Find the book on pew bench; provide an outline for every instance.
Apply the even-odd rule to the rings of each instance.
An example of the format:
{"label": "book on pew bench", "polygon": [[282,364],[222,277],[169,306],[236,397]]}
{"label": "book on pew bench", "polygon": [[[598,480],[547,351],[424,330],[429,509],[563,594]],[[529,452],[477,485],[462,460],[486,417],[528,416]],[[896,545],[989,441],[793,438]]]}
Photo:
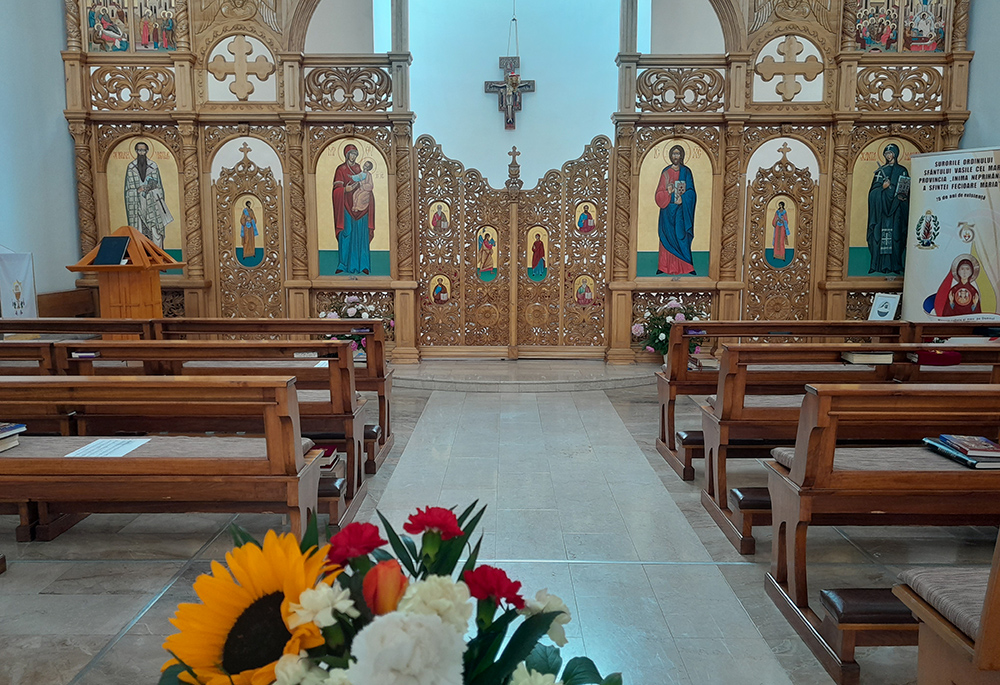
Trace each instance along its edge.
{"label": "book on pew bench", "polygon": [[854,364],[860,364],[877,365],[892,364],[894,359],[894,354],[890,351],[845,351],[841,353],[841,358],[845,361]]}
{"label": "book on pew bench", "polygon": [[966,467],[976,469],[1000,469],[1000,458],[995,459],[991,458],[975,457],[966,455],[933,438],[924,438],[923,441],[926,445],[942,455]]}
{"label": "book on pew bench", "polygon": [[96,358],[100,357],[100,352],[96,351],[88,352],[83,351],[79,352],[72,352],[69,356],[73,359],[89,359]]}
{"label": "book on pew bench", "polygon": [[966,455],[974,457],[981,457],[1000,458],[1000,445],[983,436],[971,436],[947,434],[940,434],[939,441],[961,452]]}
{"label": "book on pew bench", "polygon": [[0,453],[13,448],[17,446],[19,442],[18,436],[15,434],[8,437],[0,438]]}
{"label": "book on pew bench", "polygon": [[0,439],[12,436],[26,431],[26,424],[18,424],[6,422],[0,422]]}

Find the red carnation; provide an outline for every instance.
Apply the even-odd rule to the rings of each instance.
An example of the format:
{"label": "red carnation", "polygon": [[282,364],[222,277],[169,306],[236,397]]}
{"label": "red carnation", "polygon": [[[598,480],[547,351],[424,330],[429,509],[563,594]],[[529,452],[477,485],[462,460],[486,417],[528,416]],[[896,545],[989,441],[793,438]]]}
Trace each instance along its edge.
{"label": "red carnation", "polygon": [[502,569],[484,565],[470,571],[465,571],[463,578],[469,589],[471,596],[478,600],[489,600],[495,602],[499,607],[502,600],[519,610],[524,608],[525,604],[524,600],[518,593],[521,587],[521,583],[510,579]]}
{"label": "red carnation", "polygon": [[387,540],[382,539],[377,526],[370,523],[360,523],[356,522],[348,525],[330,539],[331,548],[328,554],[328,562],[335,565],[342,566],[351,559],[367,555],[383,545],[387,544]]}
{"label": "red carnation", "polygon": [[416,514],[411,515],[403,527],[406,532],[415,535],[420,534],[426,531],[437,531],[441,536],[441,541],[446,541],[455,537],[461,536],[463,532],[453,511],[440,507],[427,507],[422,511],[418,508]]}

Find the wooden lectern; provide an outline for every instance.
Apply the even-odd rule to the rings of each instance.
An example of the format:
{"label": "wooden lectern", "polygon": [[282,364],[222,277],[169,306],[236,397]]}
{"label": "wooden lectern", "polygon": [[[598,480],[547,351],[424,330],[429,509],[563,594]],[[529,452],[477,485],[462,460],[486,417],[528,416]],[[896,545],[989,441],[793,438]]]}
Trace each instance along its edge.
{"label": "wooden lectern", "polygon": [[126,254],[126,263],[119,265],[93,265],[101,245],[96,247],[81,260],[67,269],[74,272],[96,272],[98,276],[100,316],[111,318],[136,318],[140,319],[163,318],[159,271],[184,267],[185,262],[178,262],[135,228],[124,225],[110,235],[117,236],[126,236],[130,238]]}

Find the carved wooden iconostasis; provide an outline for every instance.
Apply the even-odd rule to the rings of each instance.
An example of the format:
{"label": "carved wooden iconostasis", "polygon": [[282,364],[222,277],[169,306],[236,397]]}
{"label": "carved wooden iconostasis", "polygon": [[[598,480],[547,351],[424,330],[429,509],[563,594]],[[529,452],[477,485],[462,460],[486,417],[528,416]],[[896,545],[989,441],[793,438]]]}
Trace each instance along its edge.
{"label": "carved wooden iconostasis", "polygon": [[67,0],[67,117],[75,146],[82,251],[124,223],[134,225],[188,265],[163,277],[164,310],[175,316],[316,317],[352,295],[393,321],[394,362],[453,356],[604,358],[619,364],[645,359],[630,328],[648,310],[677,297],[718,319],[864,318],[874,293],[901,290],[909,159],[916,153],[957,148],[967,117],[969,0],[710,0],[723,32],[725,55],[649,55],[636,52],[638,0],[622,0],[614,140],[599,135],[575,158],[525,188],[514,148],[504,187],[496,187],[425,135],[414,141],[409,101],[408,2],[393,0],[392,51],[380,54],[305,54],[306,34],[320,0]]}

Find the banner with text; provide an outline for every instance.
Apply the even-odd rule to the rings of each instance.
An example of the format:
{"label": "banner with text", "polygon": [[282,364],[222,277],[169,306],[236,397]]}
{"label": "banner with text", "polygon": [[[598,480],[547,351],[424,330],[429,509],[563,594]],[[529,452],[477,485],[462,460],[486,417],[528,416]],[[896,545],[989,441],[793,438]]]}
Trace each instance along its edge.
{"label": "banner with text", "polygon": [[0,253],[0,318],[36,318],[37,314],[32,258],[31,254],[13,253]]}
{"label": "banner with text", "polygon": [[914,155],[911,160],[910,230],[907,238],[902,318],[911,321],[1000,321],[997,299],[1000,287],[1000,150],[983,149]]}

